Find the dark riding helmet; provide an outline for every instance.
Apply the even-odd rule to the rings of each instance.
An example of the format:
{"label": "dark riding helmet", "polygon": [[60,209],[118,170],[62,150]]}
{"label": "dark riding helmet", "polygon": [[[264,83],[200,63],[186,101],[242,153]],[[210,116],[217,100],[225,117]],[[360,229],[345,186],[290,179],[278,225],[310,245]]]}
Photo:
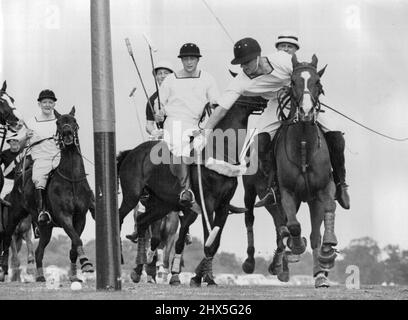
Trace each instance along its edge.
{"label": "dark riding helmet", "polygon": [[54,102],[58,100],[57,99],[53,91],[48,89],[46,89],[41,91],[37,100],[39,102],[40,102],[44,99],[52,99]]}
{"label": "dark riding helmet", "polygon": [[244,38],[236,42],[234,46],[234,58],[231,62],[231,64],[236,65],[242,64],[246,63],[255,58],[261,54],[261,48],[259,44],[255,39],[251,38],[247,37],[249,38]]}
{"label": "dark riding helmet", "polygon": [[186,57],[188,56],[199,57],[197,58],[201,57],[200,50],[198,46],[196,44],[192,43],[186,43],[180,48],[180,52],[178,56],[178,58]]}

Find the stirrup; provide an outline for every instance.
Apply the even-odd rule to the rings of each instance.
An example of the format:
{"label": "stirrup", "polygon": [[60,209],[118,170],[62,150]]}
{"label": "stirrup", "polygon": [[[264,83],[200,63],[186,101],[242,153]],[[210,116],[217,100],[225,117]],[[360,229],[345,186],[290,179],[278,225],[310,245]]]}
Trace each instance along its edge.
{"label": "stirrup", "polygon": [[[269,192],[259,201],[253,206],[256,207],[262,207],[270,203],[272,204],[276,204],[277,203],[277,199],[275,190],[271,187],[269,188]],[[273,198],[273,202],[272,200]]]}
{"label": "stirrup", "polygon": [[[195,203],[195,196],[192,190],[190,189],[183,189],[185,190],[181,191],[179,198],[179,202],[182,204],[187,204],[191,205],[191,204]],[[182,197],[184,193],[185,193],[188,192],[191,194],[192,198],[190,201],[183,200]]]}
{"label": "stirrup", "polygon": [[[46,224],[46,225],[51,223],[52,221],[52,220],[51,216],[48,211],[44,210],[42,210],[39,214],[37,221],[40,224]],[[48,221],[43,222],[45,221],[40,220],[40,218],[42,215],[46,215],[48,217]]]}
{"label": "stirrup", "polygon": [[125,236],[126,238],[134,243],[137,243],[137,239],[138,239],[137,233],[133,232],[135,233],[130,234]]}

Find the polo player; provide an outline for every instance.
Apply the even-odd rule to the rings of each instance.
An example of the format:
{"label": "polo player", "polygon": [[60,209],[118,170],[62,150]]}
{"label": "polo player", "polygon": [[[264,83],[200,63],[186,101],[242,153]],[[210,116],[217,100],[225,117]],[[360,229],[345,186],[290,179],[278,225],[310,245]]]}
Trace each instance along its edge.
{"label": "polo player", "polygon": [[[235,43],[234,48],[234,58],[230,64],[240,65],[242,70],[231,82],[227,88],[218,99],[218,103],[221,108],[216,108],[208,120],[203,131],[201,135],[196,138],[194,143],[197,150],[202,150],[206,144],[208,132],[222,119],[240,95],[249,96],[261,96],[269,101],[268,107],[273,108],[275,113],[277,105],[277,94],[281,89],[290,85],[292,70],[292,56],[284,51],[278,51],[266,56],[261,56],[261,47],[255,39],[247,37],[242,39]],[[333,169],[333,176],[336,187],[336,198],[340,205],[346,209],[350,209],[349,196],[347,192],[347,185],[345,181],[345,164],[344,153],[345,143],[342,131],[329,131],[329,127],[334,128],[332,124],[328,125],[328,118],[320,115],[319,120],[325,135],[329,149],[330,156]],[[260,129],[260,133],[269,133],[269,139],[258,139],[259,148],[262,152],[260,158],[265,158],[265,151],[270,151],[270,148],[265,148],[264,143],[269,145],[280,125],[280,121],[277,118],[273,119],[268,119],[270,124]],[[272,200],[276,202],[276,190],[273,190],[274,185],[273,180],[275,173],[271,165],[269,176],[270,177],[269,194],[255,206],[261,206]]]}

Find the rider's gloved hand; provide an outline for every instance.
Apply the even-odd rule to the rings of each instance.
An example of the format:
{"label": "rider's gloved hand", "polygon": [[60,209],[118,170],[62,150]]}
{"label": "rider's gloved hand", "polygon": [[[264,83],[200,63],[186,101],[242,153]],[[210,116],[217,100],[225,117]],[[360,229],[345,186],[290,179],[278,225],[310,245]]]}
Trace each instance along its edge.
{"label": "rider's gloved hand", "polygon": [[[204,148],[207,143],[209,134],[211,130],[200,130],[198,135],[196,136],[195,137],[193,141],[193,147],[197,152],[201,152]],[[194,133],[193,134],[194,136]]]}

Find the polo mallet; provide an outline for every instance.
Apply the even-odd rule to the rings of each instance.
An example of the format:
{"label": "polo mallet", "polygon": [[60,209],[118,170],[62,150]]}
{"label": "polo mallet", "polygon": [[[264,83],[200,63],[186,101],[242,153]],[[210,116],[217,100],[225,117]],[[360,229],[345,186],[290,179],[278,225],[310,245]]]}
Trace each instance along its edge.
{"label": "polo mallet", "polygon": [[[137,72],[139,78],[142,85],[146,98],[151,109],[154,116],[155,112],[153,106],[151,105],[149,97],[146,89],[142,78],[138,67],[137,66],[133,53],[133,52],[129,38],[125,38],[125,42],[128,50],[128,52],[133,62]],[[155,121],[157,125],[159,124]]]}
{"label": "polo mallet", "polygon": [[[138,121],[140,129],[143,139],[144,140],[145,140],[145,136],[144,138],[145,133],[144,132],[142,123],[139,116],[137,116]],[[129,96],[129,97],[134,99],[131,99],[135,102],[136,110],[137,108],[137,107],[135,99],[134,100],[135,95],[134,95],[137,89],[135,86],[130,93]]]}
{"label": "polo mallet", "polygon": [[148,45],[149,49],[150,56],[152,68],[152,72],[154,77],[154,81],[156,89],[158,101],[159,111],[161,107],[160,98],[158,85],[155,74],[155,67],[154,63],[153,56],[152,52],[156,52],[158,50],[152,46],[152,42],[150,40],[147,36],[147,35],[143,33],[143,35]]}
{"label": "polo mallet", "polygon": [[215,226],[212,230],[209,220],[208,215],[205,204],[203,189],[202,183],[201,168],[201,152],[197,152],[197,171],[198,177],[199,191],[201,203],[202,208],[206,227],[207,231],[208,231],[209,235],[206,242],[205,243],[205,247],[210,247],[214,241],[221,227],[217,226]]}

